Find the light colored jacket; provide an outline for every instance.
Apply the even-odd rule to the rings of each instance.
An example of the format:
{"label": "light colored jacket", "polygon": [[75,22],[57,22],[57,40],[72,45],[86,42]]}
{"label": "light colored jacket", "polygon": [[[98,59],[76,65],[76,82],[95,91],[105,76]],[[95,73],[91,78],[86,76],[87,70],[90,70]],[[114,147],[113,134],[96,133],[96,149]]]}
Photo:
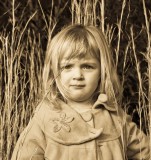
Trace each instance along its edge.
{"label": "light colored jacket", "polygon": [[[21,135],[14,150],[13,155],[11,160],[118,160],[133,159],[138,160],[142,159],[145,160],[149,159],[149,139],[141,131],[137,129],[136,125],[132,122],[130,116],[126,115],[122,110],[117,110],[111,105],[101,102],[98,97],[97,101],[94,105],[92,110],[84,113],[80,114],[63,102],[60,102],[60,109],[56,109],[45,99],[37,108],[34,116],[27,127]],[[88,123],[93,121],[93,126]]]}

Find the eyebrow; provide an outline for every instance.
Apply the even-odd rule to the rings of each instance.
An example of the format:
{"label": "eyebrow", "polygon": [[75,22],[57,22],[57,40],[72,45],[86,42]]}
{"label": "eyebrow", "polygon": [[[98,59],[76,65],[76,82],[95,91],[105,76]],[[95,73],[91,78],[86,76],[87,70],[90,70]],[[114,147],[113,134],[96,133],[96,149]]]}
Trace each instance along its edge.
{"label": "eyebrow", "polygon": [[[59,63],[59,65],[63,65],[72,64],[74,63],[74,58],[69,59],[69,57],[64,57]],[[96,61],[95,63],[92,59],[84,59],[86,58],[82,59],[85,60],[81,63],[83,64],[87,64],[96,65]],[[79,60],[80,60],[80,59],[79,58]]]}
{"label": "eyebrow", "polygon": [[[65,62],[67,61],[64,61],[58,64],[61,66],[62,66],[66,65],[71,64],[71,65],[75,63],[71,61]],[[81,65],[86,65],[87,64],[96,66],[97,64],[94,62],[88,61],[84,61],[86,62],[82,62]]]}

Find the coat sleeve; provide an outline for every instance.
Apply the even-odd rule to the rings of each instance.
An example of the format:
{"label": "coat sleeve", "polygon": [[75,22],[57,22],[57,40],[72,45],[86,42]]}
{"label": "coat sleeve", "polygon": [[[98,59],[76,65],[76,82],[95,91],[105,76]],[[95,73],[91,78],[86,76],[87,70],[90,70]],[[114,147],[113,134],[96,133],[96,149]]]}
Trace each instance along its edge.
{"label": "coat sleeve", "polygon": [[149,137],[146,136],[142,131],[138,129],[136,124],[132,122],[131,117],[128,115],[126,115],[126,131],[127,147],[126,145],[127,151],[127,157],[130,159],[141,160],[139,159],[144,160],[149,160],[150,156],[149,143]]}
{"label": "coat sleeve", "polygon": [[38,115],[34,116],[20,136],[13,152],[13,154],[11,160],[44,160],[44,152],[46,144],[45,143],[45,137],[39,122],[38,122],[39,120],[37,116]]}

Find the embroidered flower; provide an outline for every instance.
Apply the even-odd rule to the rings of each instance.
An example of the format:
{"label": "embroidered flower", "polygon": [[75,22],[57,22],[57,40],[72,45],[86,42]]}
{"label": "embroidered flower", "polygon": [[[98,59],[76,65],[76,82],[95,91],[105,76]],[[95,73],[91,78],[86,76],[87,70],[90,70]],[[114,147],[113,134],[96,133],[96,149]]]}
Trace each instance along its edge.
{"label": "embroidered flower", "polygon": [[64,112],[60,113],[60,114],[59,118],[54,118],[56,119],[50,120],[55,124],[53,130],[55,132],[56,132],[60,131],[62,128],[68,132],[72,131],[71,130],[71,128],[68,123],[72,122],[74,119],[74,117],[68,117],[67,118],[66,113],[62,113]]}

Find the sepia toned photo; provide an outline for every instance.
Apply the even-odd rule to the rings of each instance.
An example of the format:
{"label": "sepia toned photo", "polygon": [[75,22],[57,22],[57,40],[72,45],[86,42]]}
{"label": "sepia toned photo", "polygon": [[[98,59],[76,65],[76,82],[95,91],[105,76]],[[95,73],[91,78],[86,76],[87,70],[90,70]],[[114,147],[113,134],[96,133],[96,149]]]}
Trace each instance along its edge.
{"label": "sepia toned photo", "polygon": [[151,0],[58,0],[6,0],[0,3],[0,92],[0,160],[150,160],[151,132],[151,41]]}

